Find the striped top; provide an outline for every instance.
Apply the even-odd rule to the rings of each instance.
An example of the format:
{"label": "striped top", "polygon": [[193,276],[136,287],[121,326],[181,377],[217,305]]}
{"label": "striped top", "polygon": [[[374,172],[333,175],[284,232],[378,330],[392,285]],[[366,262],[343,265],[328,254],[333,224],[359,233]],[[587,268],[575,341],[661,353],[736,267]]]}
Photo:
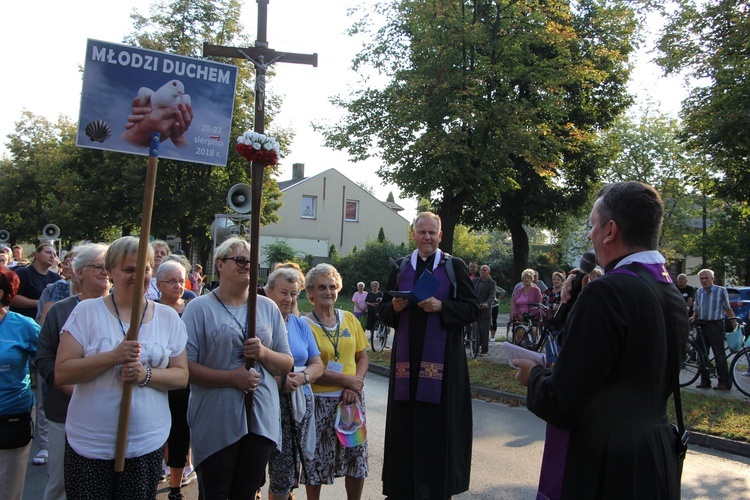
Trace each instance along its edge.
{"label": "striped top", "polygon": [[694,307],[695,312],[697,315],[697,319],[711,321],[720,320],[725,317],[725,310],[730,309],[728,294],[725,288],[713,284],[710,289],[701,288],[697,289]]}

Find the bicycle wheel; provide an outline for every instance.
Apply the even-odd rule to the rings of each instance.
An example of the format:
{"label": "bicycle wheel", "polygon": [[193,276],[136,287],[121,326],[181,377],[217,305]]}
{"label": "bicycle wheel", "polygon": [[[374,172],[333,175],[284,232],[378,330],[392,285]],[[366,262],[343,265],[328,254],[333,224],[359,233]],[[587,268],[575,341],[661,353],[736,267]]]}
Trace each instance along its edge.
{"label": "bicycle wheel", "polygon": [[383,350],[387,342],[388,334],[388,327],[384,324],[378,320],[374,325],[371,335],[371,346],[374,352],[379,352]]}
{"label": "bicycle wheel", "polygon": [[688,348],[682,363],[682,367],[680,372],[679,383],[681,387],[687,386],[696,381],[700,374],[699,370],[701,355],[695,343],[691,341],[688,344]]}
{"label": "bicycle wheel", "polygon": [[511,341],[513,344],[521,346],[524,343],[528,341],[527,336],[528,330],[522,325],[516,325],[512,330],[512,336]]}
{"label": "bicycle wheel", "polygon": [[470,354],[472,358],[477,358],[479,351],[479,329],[478,324],[474,323],[470,326],[469,335],[469,340]]}
{"label": "bicycle wheel", "polygon": [[732,381],[739,391],[745,395],[750,397],[750,348],[746,347],[739,351],[734,357],[731,363],[730,372],[730,376]]}

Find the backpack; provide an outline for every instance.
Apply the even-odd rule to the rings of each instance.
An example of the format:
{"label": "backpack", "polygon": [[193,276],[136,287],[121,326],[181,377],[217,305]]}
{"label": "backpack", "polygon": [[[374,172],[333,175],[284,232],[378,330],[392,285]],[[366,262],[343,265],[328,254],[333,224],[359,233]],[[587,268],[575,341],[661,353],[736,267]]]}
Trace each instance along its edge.
{"label": "backpack", "polygon": [[[451,255],[443,252],[443,257],[441,263],[443,263],[451,285],[451,298],[455,300],[457,296],[456,276]],[[396,278],[396,283],[398,283],[401,272],[403,271],[410,260],[410,255],[402,258],[398,261],[391,261],[396,266],[398,270]]]}

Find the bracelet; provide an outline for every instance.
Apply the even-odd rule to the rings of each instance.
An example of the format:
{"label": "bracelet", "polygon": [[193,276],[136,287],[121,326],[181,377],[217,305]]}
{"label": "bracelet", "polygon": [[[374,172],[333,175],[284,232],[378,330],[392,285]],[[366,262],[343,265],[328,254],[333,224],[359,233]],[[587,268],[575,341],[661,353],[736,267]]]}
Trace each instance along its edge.
{"label": "bracelet", "polygon": [[152,374],[151,367],[145,363],[142,363],[146,370],[146,377],[144,381],[143,382],[138,384],[139,387],[146,387],[149,383],[151,379]]}

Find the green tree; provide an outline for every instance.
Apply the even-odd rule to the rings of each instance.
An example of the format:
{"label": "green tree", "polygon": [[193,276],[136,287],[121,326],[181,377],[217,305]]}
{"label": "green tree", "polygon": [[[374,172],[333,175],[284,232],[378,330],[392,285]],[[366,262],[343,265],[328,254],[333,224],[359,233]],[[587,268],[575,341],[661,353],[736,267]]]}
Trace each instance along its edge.
{"label": "green tree", "polygon": [[750,201],[750,170],[747,165],[750,154],[750,90],[750,60],[748,56],[748,40],[750,36],[750,10],[745,2],[730,0],[685,0],[676,3],[676,7],[669,16],[658,45],[661,55],[657,60],[667,74],[680,74],[692,78],[692,89],[682,108],[684,138],[690,148],[711,159],[711,170],[721,172],[725,177],[724,182],[717,187],[722,196],[742,201]]}
{"label": "green tree", "polygon": [[[230,187],[237,183],[250,183],[248,162],[231,149],[226,168],[173,161],[160,161],[157,182],[152,233],[162,237],[171,232],[177,232],[185,245],[197,244],[203,261],[211,247],[209,227],[216,213],[227,212],[226,195]],[[249,45],[248,38],[243,34],[240,19],[242,3],[238,0],[202,0],[178,1],[162,0],[152,4],[148,15],[133,12],[133,31],[124,42],[145,48],[201,58],[203,43],[244,46]],[[232,130],[227,139],[232,145],[235,137],[252,128],[254,97],[254,70],[251,63],[235,59],[221,61],[239,66]],[[276,222],[281,193],[272,175],[278,173],[278,167],[267,167],[264,178],[261,224]],[[290,131],[271,127],[273,117],[279,108],[280,100],[269,92],[266,99],[266,128],[282,145],[282,153],[287,151],[287,146],[293,135]],[[272,78],[273,72],[269,71],[268,80]]]}
{"label": "green tree", "polygon": [[268,245],[263,249],[263,253],[268,263],[273,267],[273,264],[287,262],[295,262],[305,269],[307,264],[288,243],[282,240],[277,240],[273,243]]}
{"label": "green tree", "polygon": [[382,243],[386,241],[386,237],[385,235],[384,228],[381,226],[378,233],[377,240],[378,242]]}
{"label": "green tree", "polygon": [[458,225],[455,230],[453,250],[453,255],[459,257],[467,263],[474,260],[480,263],[484,263],[490,253],[490,246],[488,237],[486,233],[472,232],[466,226]]}
{"label": "green tree", "polygon": [[380,242],[376,241],[367,241],[363,249],[344,256],[338,256],[333,260],[333,264],[342,276],[343,285],[342,298],[348,300],[356,290],[356,282],[363,281],[368,287],[371,281],[378,281],[383,288],[392,269],[389,259],[398,259],[406,254],[406,245],[396,245],[389,241]]}
{"label": "green tree", "polygon": [[[628,57],[632,50],[636,23],[634,14],[625,1],[514,1],[402,0],[379,5],[375,10],[387,19],[354,61],[355,71],[369,65],[390,79],[382,89],[366,83],[347,96],[333,100],[348,112],[341,123],[323,128],[329,146],[346,149],[355,161],[376,155],[384,162],[378,173],[384,181],[396,183],[408,195],[430,198],[443,222],[443,248],[452,251],[456,224],[463,223],[475,228],[505,228],[512,233],[516,268],[523,269],[528,257],[528,239],[523,226],[554,224],[555,215],[581,205],[601,163],[594,139],[631,102],[625,88],[629,72]],[[366,19],[353,26],[352,34],[367,32]]]}

